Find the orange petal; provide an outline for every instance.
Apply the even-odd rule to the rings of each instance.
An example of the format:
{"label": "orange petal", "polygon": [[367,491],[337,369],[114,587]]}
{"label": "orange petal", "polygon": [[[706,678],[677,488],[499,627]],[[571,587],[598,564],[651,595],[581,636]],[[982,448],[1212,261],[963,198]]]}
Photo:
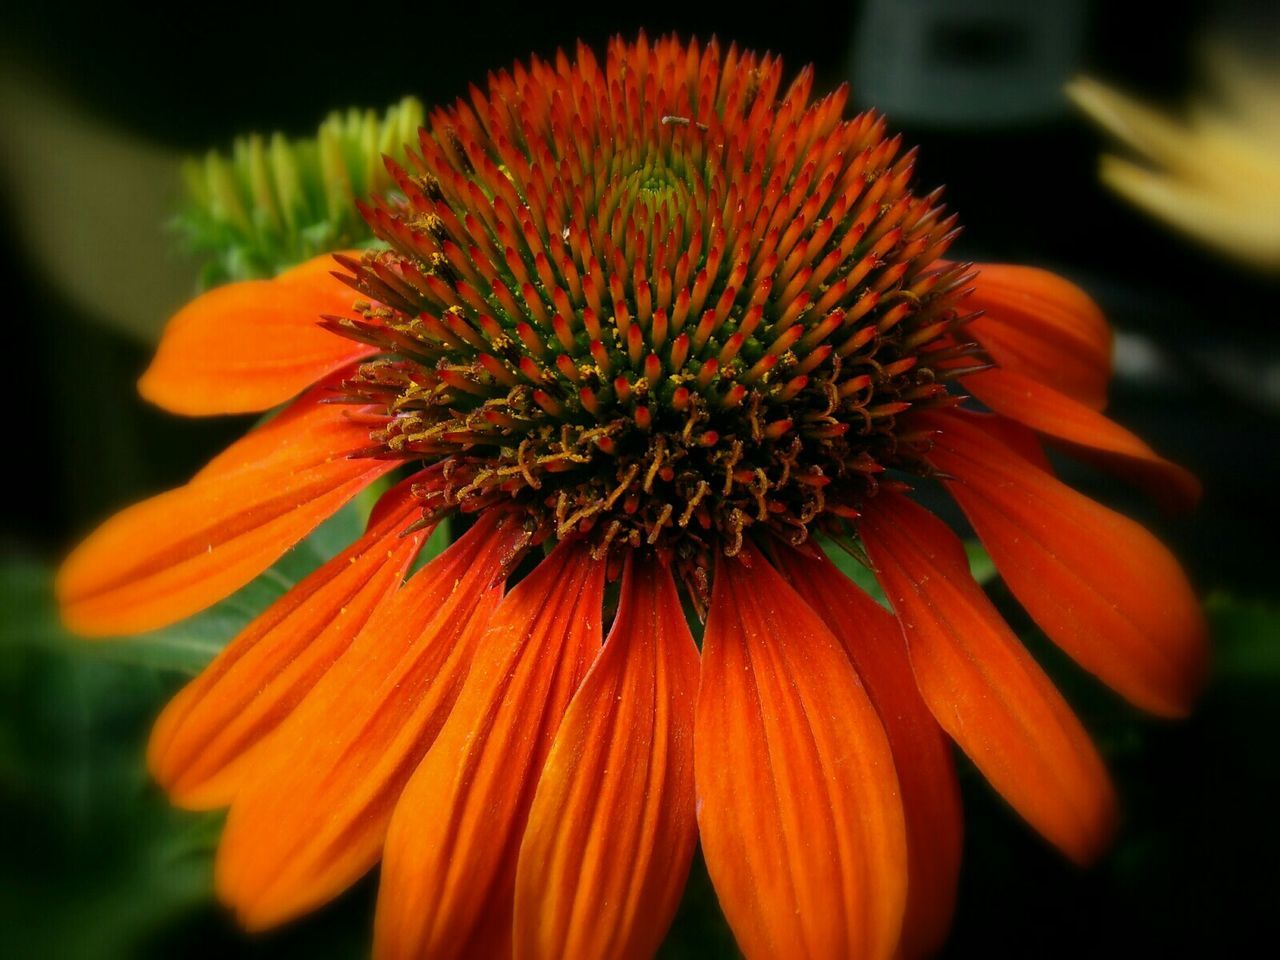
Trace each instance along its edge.
{"label": "orange petal", "polygon": [[[161,627],[203,609],[246,584],[368,484],[397,466],[397,461],[348,457],[349,453],[368,445],[369,425],[349,416],[347,408],[318,402],[323,391],[317,389],[225,451],[188,484],[136,504],[109,519],[72,552],[59,573],[56,586],[64,620],[71,630],[88,635],[118,635]],[[245,449],[261,455],[246,459]]]}
{"label": "orange petal", "polygon": [[1187,470],[1160,457],[1140,439],[1106,417],[1033,379],[1010,370],[994,369],[962,379],[964,388],[993,411],[1060,442],[1077,458],[1096,463],[1131,480],[1164,505],[1176,509],[1190,507],[1199,499],[1201,488],[1197,479]]}
{"label": "orange petal", "polygon": [[1029,267],[999,264],[981,264],[964,307],[985,312],[965,328],[984,348],[1000,367],[1036,379],[1095,411],[1105,408],[1107,386],[1111,377],[1111,331],[1101,311],[1083,290],[1053,273]]}
{"label": "orange petal", "polygon": [[606,644],[568,708],[540,780],[519,855],[515,907],[515,957],[520,958],[649,958],[655,954],[677,909],[696,842],[692,740],[699,660],[670,571],[656,562],[632,559],[624,575],[618,612]]}
{"label": "orange petal", "polygon": [[905,958],[929,957],[940,949],[948,933],[954,911],[963,837],[962,810],[951,745],[921,698],[915,682],[900,626],[895,617],[863,592],[826,558],[779,546],[776,552],[777,563],[796,591],[841,642],[882,721],[894,758],[905,816],[908,863],[908,886],[900,955]]}
{"label": "orange petal", "polygon": [[940,470],[956,479],[945,482],[989,551],[1006,583],[1045,632],[1077,661],[1138,706],[1163,715],[1184,715],[1203,679],[1207,652],[1206,625],[1193,592],[1175,559],[1152,535],[1134,522],[1088,499],[1012,453],[969,418],[938,414],[927,418],[940,430],[929,459]]}
{"label": "orange petal", "polygon": [[879,719],[839,642],[817,616],[753,548],[741,557],[719,561],[704,641],[694,745],[699,827],[708,870],[739,947],[748,958],[801,956],[811,958],[890,957],[897,947],[906,897],[907,855],[902,808],[889,744]]}
{"label": "orange petal", "polygon": [[338,266],[327,253],[269,280],[251,280],[216,287],[187,304],[169,321],[151,364],[138,383],[140,392],[148,400],[172,412],[191,416],[264,411],[288,400],[333,371],[377,352],[373,347],[346,339],[318,325],[321,316],[348,313],[358,295],[330,273]]}
{"label": "orange petal", "polygon": [[340,448],[343,455],[368,447],[370,431],[385,424],[387,418],[357,406],[331,403],[339,391],[342,381],[355,373],[356,367],[346,367],[316,384],[301,397],[275,415],[266,418],[237,441],[216,455],[195,474],[191,481],[201,481],[257,468],[295,447],[303,434],[332,433],[335,448]]}
{"label": "orange petal", "polygon": [[[981,430],[1000,442],[1007,449],[1028,461],[1046,473],[1053,474],[1054,470],[1051,461],[1045,452],[1040,438],[1031,430],[1002,416],[954,407],[949,411],[955,417],[963,418],[979,426]],[[933,429],[926,421],[923,425],[928,429]],[[913,429],[917,421],[912,421]]]}
{"label": "orange petal", "polygon": [[393,815],[386,842],[375,932],[375,958],[431,958],[491,956],[477,944],[510,942],[517,855],[540,771],[570,700],[600,647],[604,566],[580,543],[563,543],[513,590],[495,613],[452,714],[405,789]]}
{"label": "orange petal", "polygon": [[341,655],[377,608],[396,588],[429,530],[403,534],[422,514],[407,481],[383,499],[393,503],[361,539],[296,585],[251,623],[208,666],[171,701],[155,724],[148,750],[148,765],[176,803],[191,808],[210,808],[228,805],[241,783],[248,760]]}
{"label": "orange petal", "polygon": [[963,547],[953,532],[928,511],[899,495],[884,491],[866,503],[859,525],[860,535],[903,626],[918,687],[936,718],[993,785],[1028,822],[1075,861],[1084,864],[1097,856],[1111,837],[1115,819],[1115,799],[1106,771],[1089,737],[1053,685],[1028,654],[971,577]]}
{"label": "orange petal", "polygon": [[477,642],[501,596],[501,576],[524,537],[519,525],[488,513],[454,545],[419,572],[376,613],[352,645],[264,747],[230,813],[218,855],[216,874],[218,891],[250,929],[259,929],[295,917],[340,893],[377,862],[396,800],[446,720],[471,666]]}

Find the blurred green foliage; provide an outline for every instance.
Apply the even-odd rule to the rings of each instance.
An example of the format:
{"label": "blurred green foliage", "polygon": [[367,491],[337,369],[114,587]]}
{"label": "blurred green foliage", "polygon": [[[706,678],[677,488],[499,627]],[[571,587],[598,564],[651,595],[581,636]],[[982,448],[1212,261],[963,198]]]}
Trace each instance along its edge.
{"label": "blurred green foliage", "polygon": [[[212,859],[222,815],[188,813],[171,808],[144,768],[144,750],[151,722],[181,683],[197,673],[248,623],[306,575],[359,537],[377,490],[361,495],[239,592],[203,612],[170,627],[134,637],[93,642],[72,638],[58,624],[49,569],[38,563],[9,558],[0,569],[0,817],[25,828],[11,840],[8,858],[0,858],[0,956],[84,960],[112,960],[168,954],[157,943],[167,929],[210,908]],[[441,551],[446,539],[439,530],[422,551],[422,562]],[[358,936],[351,956],[359,956],[367,937]]]}
{"label": "blurred green foliage", "polygon": [[170,809],[160,792],[148,784],[140,753],[151,718],[173,686],[158,670],[113,663],[61,633],[53,613],[47,569],[10,561],[0,571],[5,618],[0,633],[0,815],[20,830],[6,831],[8,854],[0,863],[6,875],[0,878],[0,954],[9,957],[45,957],[69,960],[133,957],[148,934],[209,897],[209,865],[219,818],[192,816]]}

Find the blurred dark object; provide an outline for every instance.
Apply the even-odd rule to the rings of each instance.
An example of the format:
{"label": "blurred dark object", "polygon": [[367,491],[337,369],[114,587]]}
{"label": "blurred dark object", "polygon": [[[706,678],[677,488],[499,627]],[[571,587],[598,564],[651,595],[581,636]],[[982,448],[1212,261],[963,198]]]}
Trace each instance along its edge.
{"label": "blurred dark object", "polygon": [[869,0],[863,6],[849,73],[859,100],[877,107],[898,123],[972,129],[1049,120],[1062,113],[1061,83],[1079,66],[1084,40],[1085,0],[1043,0],[1035,5],[1016,0],[988,0],[980,5],[965,0]]}

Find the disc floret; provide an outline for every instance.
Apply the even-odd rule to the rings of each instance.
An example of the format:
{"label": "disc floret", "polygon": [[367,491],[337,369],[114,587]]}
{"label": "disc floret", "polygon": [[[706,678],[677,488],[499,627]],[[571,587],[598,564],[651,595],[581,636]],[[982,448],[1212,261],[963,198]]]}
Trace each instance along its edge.
{"label": "disc floret", "polygon": [[362,212],[389,249],[343,261],[366,302],[360,319],[329,318],[331,328],[384,350],[344,386],[351,400],[384,406],[389,417],[373,434],[373,454],[437,465],[436,480],[421,492],[429,514],[516,504],[539,540],[589,536],[598,549],[654,547],[701,581],[715,550],[736,555],[749,531],[769,530],[794,543],[854,517],[886,468],[922,471],[919,446],[895,431],[901,413],[951,401],[946,381],[973,369],[955,302],[968,276],[964,266],[938,262],[956,232],[934,194],[918,197],[909,190],[914,159],[872,111],[844,120],[845,89],[811,101],[812,73],[805,69],[784,91],[777,58],[642,38],[637,44],[612,43],[602,66],[588,48],[492,75],[487,90],[434,113],[404,165],[387,161],[400,192],[372,200]]}

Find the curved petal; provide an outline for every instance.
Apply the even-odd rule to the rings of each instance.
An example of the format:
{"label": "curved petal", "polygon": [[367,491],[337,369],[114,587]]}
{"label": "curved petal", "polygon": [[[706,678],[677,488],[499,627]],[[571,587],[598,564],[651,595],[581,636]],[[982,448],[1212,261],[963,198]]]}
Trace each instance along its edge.
{"label": "curved petal", "polygon": [[491,956],[492,942],[510,943],[517,855],[539,775],[563,715],[600,645],[605,562],[594,560],[585,544],[563,543],[508,595],[495,613],[454,710],[398,801],[387,836],[375,929],[375,958],[434,958]]}
{"label": "curved petal", "polygon": [[695,725],[695,771],[701,839],[708,870],[737,942],[747,957],[888,958],[897,948],[907,889],[907,852],[902,808],[889,744],[880,721],[842,648],[824,624],[755,549],[747,548],[743,557],[719,560],[704,641],[702,673]]}
{"label": "curved petal", "polygon": [[352,645],[262,749],[232,807],[218,854],[216,878],[219,896],[235,908],[243,925],[258,930],[291,919],[340,893],[377,862],[396,800],[446,720],[471,666],[476,644],[502,595],[500,579],[525,536],[508,515],[504,522],[489,512],[453,546],[421,570],[376,613]]}
{"label": "curved petal", "polygon": [[271,732],[275,730],[346,649],[380,604],[395,590],[429,530],[405,531],[421,516],[419,501],[409,493],[410,479],[383,497],[385,514],[363,537],[296,585],[244,629],[218,656],[168,704],[155,724],[147,753],[151,771],[177,804],[196,810],[228,805],[243,779],[246,764]]}
{"label": "curved petal", "polygon": [[1159,502],[1172,509],[1182,509],[1194,505],[1201,493],[1199,481],[1187,470],[1160,457],[1143,441],[1108,418],[1035,380],[1010,370],[993,369],[961,379],[964,388],[993,411],[1060,442],[1077,458],[1096,463],[1129,479]]}
{"label": "curved petal", "polygon": [[[1038,435],[1022,425],[995,414],[985,413],[954,407],[949,412],[956,417],[963,418],[980,426],[982,431],[1002,444],[1005,448],[1026,460],[1044,472],[1053,475],[1054,469]],[[936,429],[936,425],[932,427],[928,423],[912,420],[912,430],[918,425],[927,429]]]}
{"label": "curved petal", "polygon": [[692,740],[699,662],[670,570],[653,560],[630,559],[625,572],[618,611],[607,641],[571,703],[555,739],[536,792],[518,861],[514,934],[516,958],[649,958],[655,954],[675,913],[686,880],[696,841]]}
{"label": "curved petal", "polygon": [[951,745],[922,699],[916,685],[899,623],[896,618],[862,591],[828,559],[780,546],[776,552],[777,564],[797,592],[840,641],[858,673],[885,728],[897,772],[905,818],[908,864],[908,885],[900,954],[905,959],[931,956],[940,949],[948,933],[954,911],[963,837],[963,816]]}
{"label": "curved petal", "polygon": [[1207,628],[1193,592],[1174,557],[1143,527],[1076,492],[1006,449],[969,418],[941,413],[927,418],[939,431],[928,460],[953,479],[944,481],[983,541],[1006,583],[1045,632],[1077,661],[1138,706],[1155,713],[1175,716],[1185,714],[1204,677],[1207,653]]}
{"label": "curved petal", "polygon": [[191,482],[203,481],[254,469],[283,456],[304,456],[305,452],[295,450],[301,438],[323,431],[335,432],[334,453],[344,456],[369,446],[369,431],[386,423],[386,417],[370,413],[368,408],[332,402],[340,393],[341,381],[355,373],[356,367],[346,367],[315,385],[302,396],[274,415],[268,415],[235,442],[218,453],[193,476]]}
{"label": "curved petal", "polygon": [[1097,857],[1110,838],[1115,823],[1115,798],[1105,768],[1082,725],[971,577],[962,543],[944,523],[905,497],[884,490],[866,503],[859,525],[859,533],[905,631],[911,662],[921,694],[937,719],[992,784],[1029,823],[1076,862],[1085,863]]}
{"label": "curved petal", "polygon": [[965,327],[1001,368],[1022,374],[1043,383],[1096,411],[1106,407],[1106,390],[1111,377],[1111,331],[1100,309],[1083,290],[1061,277],[1047,271],[1029,267],[1003,264],[980,264],[964,306],[984,313]]}
{"label": "curved petal", "polygon": [[372,481],[398,466],[396,461],[349,457],[349,453],[369,445],[369,426],[340,406],[322,403],[323,390],[318,389],[299,399],[291,408],[238,441],[187,484],[127,508],[104,523],[72,552],[59,572],[56,587],[65,623],[74,631],[88,635],[116,635],[159,628],[201,610],[243,586]]}
{"label": "curved petal", "polygon": [[319,325],[321,316],[348,313],[357,296],[352,289],[331,274],[336,266],[332,256],[325,253],[270,280],[249,280],[216,287],[187,304],[169,321],[152,362],[139,381],[139,392],[149,401],[172,412],[190,416],[264,411],[288,400],[337,369],[376,353],[376,349],[330,332]]}

